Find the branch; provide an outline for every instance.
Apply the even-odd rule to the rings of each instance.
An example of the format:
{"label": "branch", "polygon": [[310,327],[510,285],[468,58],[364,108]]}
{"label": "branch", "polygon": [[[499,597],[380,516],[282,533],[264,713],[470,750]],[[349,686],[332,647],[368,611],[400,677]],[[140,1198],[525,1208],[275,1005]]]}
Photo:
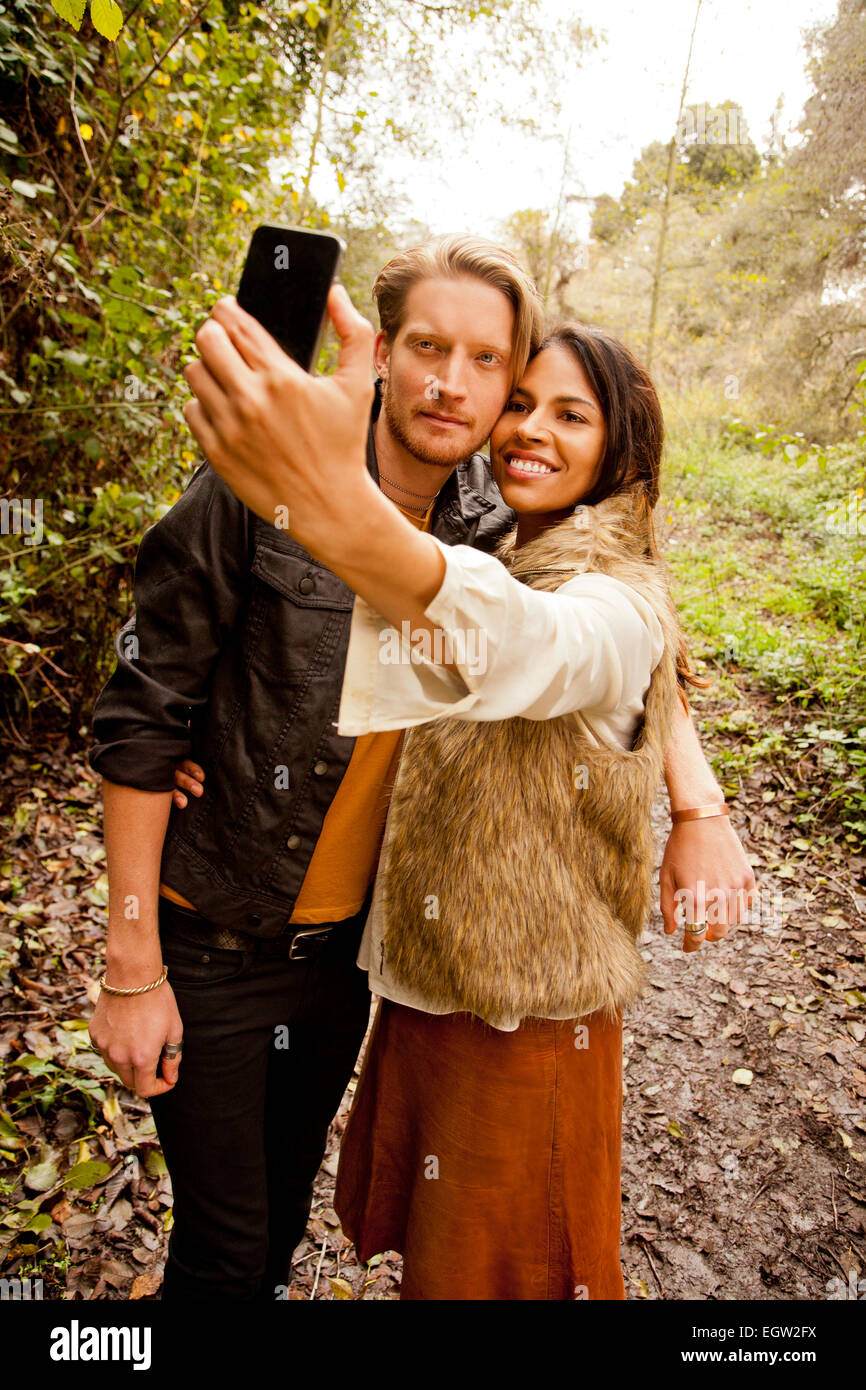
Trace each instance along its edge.
{"label": "branch", "polygon": [[72,65],[72,76],[69,100],[70,112],[78,140],[89,174],[93,177],[93,169],[87,149],[80,130],[80,126],[75,108],[75,90],[77,74],[77,62],[73,52]]}

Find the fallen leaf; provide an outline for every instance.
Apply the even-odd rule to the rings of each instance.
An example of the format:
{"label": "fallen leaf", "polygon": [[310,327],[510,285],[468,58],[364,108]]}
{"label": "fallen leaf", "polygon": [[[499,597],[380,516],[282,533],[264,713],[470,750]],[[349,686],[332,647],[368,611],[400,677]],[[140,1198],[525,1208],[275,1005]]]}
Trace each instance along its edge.
{"label": "fallen leaf", "polygon": [[109,888],[107,874],[103,873],[98,877],[90,888],[85,893],[85,897],[94,905],[100,907],[107,907]]}
{"label": "fallen leaf", "polygon": [[704,973],[710,978],[719,983],[727,985],[731,979],[730,971],[723,964],[713,961],[708,961],[704,967]]}
{"label": "fallen leaf", "polygon": [[158,1264],[154,1264],[135,1278],[132,1284],[129,1296],[130,1301],[154,1296],[159,1290],[163,1280],[163,1267]]}
{"label": "fallen leaf", "polygon": [[148,1146],[147,1150],[144,1156],[144,1165],[146,1173],[152,1178],[158,1178],[166,1174],[168,1171],[166,1162],[160,1150],[152,1146]]}
{"label": "fallen leaf", "polygon": [[25,1173],[23,1180],[25,1188],[32,1191],[46,1192],[58,1181],[59,1173],[56,1160],[50,1159],[36,1165]]}
{"label": "fallen leaf", "polygon": [[96,1222],[96,1217],[92,1214],[79,1212],[68,1218],[63,1227],[63,1234],[67,1244],[74,1246],[80,1246],[85,1244],[91,1235]]}
{"label": "fallen leaf", "polygon": [[68,1107],[59,1110],[54,1128],[55,1135],[58,1140],[65,1143],[74,1138],[81,1128],[83,1123],[81,1115],[76,1111]]}
{"label": "fallen leaf", "polygon": [[130,1201],[124,1197],[120,1197],[115,1200],[110,1209],[106,1210],[104,1206],[99,1209],[98,1216],[98,1229],[102,1232],[112,1232],[116,1234],[123,1232],[133,1218],[133,1207]]}
{"label": "fallen leaf", "polygon": [[110,1171],[110,1164],[97,1160],[87,1160],[75,1164],[64,1176],[64,1185],[81,1189],[91,1187],[102,1181]]}
{"label": "fallen leaf", "polygon": [[841,1066],[846,1066],[853,1050],[851,1043],[846,1040],[838,1039],[824,1048],[824,1053],[831,1056]]}
{"label": "fallen leaf", "polygon": [[47,1035],[32,1027],[24,1032],[23,1037],[32,1054],[43,1060],[54,1057],[54,1045]]}
{"label": "fallen leaf", "polygon": [[102,1110],[103,1116],[108,1123],[114,1125],[114,1123],[122,1113],[120,1103],[116,1091],[111,1091],[102,1103]]}
{"label": "fallen leaf", "polygon": [[100,1278],[117,1289],[121,1289],[128,1283],[132,1275],[131,1268],[119,1261],[109,1258],[101,1260],[100,1271]]}

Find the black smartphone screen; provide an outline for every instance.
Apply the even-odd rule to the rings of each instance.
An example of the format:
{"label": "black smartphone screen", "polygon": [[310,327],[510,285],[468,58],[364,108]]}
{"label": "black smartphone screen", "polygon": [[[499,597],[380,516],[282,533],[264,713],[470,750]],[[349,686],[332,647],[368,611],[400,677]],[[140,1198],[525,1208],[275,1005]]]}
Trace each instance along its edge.
{"label": "black smartphone screen", "polygon": [[344,243],[334,234],[305,229],[259,226],[253,234],[237,294],[238,304],[256,318],[288,354],[306,370],[311,371],[315,363],[325,322],[327,295],[345,249]]}

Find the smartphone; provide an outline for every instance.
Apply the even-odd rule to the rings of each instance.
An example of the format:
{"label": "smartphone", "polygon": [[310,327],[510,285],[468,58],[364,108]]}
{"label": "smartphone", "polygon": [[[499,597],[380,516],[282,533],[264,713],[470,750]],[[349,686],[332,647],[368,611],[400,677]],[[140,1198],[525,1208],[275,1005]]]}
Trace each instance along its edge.
{"label": "smartphone", "polygon": [[286,352],[308,372],[312,371],[317,359],[327,317],[327,294],[341,264],[347,245],[334,233],[301,228],[281,228],[262,225],[253,232],[237,294],[237,302],[269,332]]}

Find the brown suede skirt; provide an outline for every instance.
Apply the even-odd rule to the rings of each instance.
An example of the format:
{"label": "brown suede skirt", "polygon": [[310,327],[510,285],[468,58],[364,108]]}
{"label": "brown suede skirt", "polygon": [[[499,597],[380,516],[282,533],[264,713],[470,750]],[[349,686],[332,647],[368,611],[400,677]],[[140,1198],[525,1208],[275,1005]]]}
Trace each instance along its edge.
{"label": "brown suede skirt", "polygon": [[388,1249],[403,1253],[403,1300],[623,1300],[625,1295],[619,1255],[621,1208],[622,1024],[596,1013],[568,1021],[528,1019],[514,1032],[497,1031],[468,1013],[433,1015],[381,1000],[342,1143],[334,1206],[362,1261]]}

